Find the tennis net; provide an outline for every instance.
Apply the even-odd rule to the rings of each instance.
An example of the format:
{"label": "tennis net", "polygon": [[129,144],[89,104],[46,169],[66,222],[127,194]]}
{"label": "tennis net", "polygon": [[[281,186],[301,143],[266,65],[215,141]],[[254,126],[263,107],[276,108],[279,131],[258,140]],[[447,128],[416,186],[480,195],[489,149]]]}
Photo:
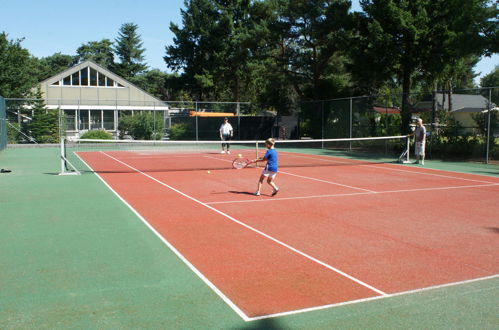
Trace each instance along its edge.
{"label": "tennis net", "polygon": [[[265,141],[230,141],[230,155],[226,152],[221,153],[222,149],[221,141],[157,141],[76,139],[61,141],[61,174],[78,174],[84,172],[133,172],[138,170],[144,172],[213,170],[231,169],[233,159],[240,157],[252,160],[263,156],[266,150]],[[275,148],[279,151],[279,167],[304,167],[357,165],[408,160],[409,139],[405,136],[389,136],[385,137],[327,139],[276,140]]]}

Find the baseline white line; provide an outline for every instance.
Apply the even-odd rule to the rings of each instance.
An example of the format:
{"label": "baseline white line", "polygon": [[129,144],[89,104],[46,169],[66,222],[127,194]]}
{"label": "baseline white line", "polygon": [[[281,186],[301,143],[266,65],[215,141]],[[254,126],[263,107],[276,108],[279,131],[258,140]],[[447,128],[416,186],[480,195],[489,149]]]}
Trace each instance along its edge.
{"label": "baseline white line", "polygon": [[379,296],[355,300],[333,304],[325,305],[285,312],[265,315],[256,317],[251,317],[248,321],[253,321],[265,319],[285,316],[314,311],[337,307],[354,304],[376,300],[385,299],[405,295],[423,292],[448,287],[460,285],[497,278],[499,278],[499,274],[490,276],[462,281],[449,283],[438,285],[412,290],[395,293],[384,296]]}
{"label": "baseline white line", "polygon": [[257,229],[246,224],[223,212],[207,204],[202,202],[191,196],[186,194],[175,188],[157,179],[152,176],[137,169],[132,166],[121,161],[103,152],[101,152],[110,158],[122,164],[147,177],[156,182],[201,205],[250,230],[273,241],[274,242],[318,264],[343,276],[381,295],[386,295],[386,293],[344,272],[328,264],[289,245]]}
{"label": "baseline white line", "polygon": [[[100,180],[132,211],[165,245],[182,261],[211,289],[238,315],[246,322],[251,319],[234,303],[223,293],[191,263],[187,259],[164,237],[152,227],[142,215],[137,211],[124,199],[95,171],[78,155],[77,155],[84,164],[95,173]],[[100,152],[107,156],[113,158],[104,152]]]}
{"label": "baseline white line", "polygon": [[[320,195],[290,197],[262,199],[242,200],[210,202],[205,203],[211,205],[220,204],[239,203],[262,202],[267,202],[283,200],[311,199],[316,198],[342,197],[345,196],[370,195],[373,193],[367,192],[360,192],[356,193],[329,194]],[[499,183],[493,183],[489,184],[474,185],[464,186],[453,186],[445,187],[423,188],[407,189],[401,190],[381,191],[375,193],[377,194],[394,193],[426,191],[443,190],[474,188],[484,187],[499,186]]]}

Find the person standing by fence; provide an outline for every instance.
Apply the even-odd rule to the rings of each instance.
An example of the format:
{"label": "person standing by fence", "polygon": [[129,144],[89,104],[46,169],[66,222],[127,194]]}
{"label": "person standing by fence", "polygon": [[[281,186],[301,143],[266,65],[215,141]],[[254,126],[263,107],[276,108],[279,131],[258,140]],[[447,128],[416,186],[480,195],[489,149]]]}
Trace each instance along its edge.
{"label": "person standing by fence", "polygon": [[233,129],[231,125],[228,121],[228,117],[225,117],[223,123],[219,129],[220,137],[222,141],[222,149],[221,153],[223,153],[227,152],[227,154],[230,154],[230,144],[229,142],[233,136]]}
{"label": "person standing by fence", "polygon": [[414,132],[408,135],[413,136],[415,136],[415,151],[416,159],[415,164],[419,164],[424,165],[425,151],[426,133],[426,129],[423,124],[423,120],[419,117],[416,121],[416,127]]}

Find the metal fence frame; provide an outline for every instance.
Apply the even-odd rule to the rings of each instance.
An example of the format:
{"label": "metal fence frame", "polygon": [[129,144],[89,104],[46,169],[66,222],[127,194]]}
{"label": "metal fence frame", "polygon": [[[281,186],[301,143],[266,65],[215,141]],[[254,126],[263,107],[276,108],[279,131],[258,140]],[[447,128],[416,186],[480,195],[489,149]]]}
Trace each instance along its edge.
{"label": "metal fence frame", "polygon": [[7,144],[7,128],[6,109],[6,105],[5,100],[4,98],[0,96],[0,151],[6,148]]}

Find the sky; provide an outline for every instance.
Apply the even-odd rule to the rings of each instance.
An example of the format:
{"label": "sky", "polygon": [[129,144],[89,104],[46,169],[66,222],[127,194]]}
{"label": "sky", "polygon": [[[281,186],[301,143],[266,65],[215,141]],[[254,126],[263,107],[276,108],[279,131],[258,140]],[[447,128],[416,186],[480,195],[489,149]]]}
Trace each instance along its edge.
{"label": "sky", "polygon": [[[85,43],[92,41],[99,41],[106,38],[114,41],[122,24],[127,23],[134,23],[138,25],[138,32],[142,38],[146,63],[152,68],[168,71],[163,59],[166,46],[173,44],[173,35],[169,28],[171,22],[181,25],[181,8],[184,8],[184,0],[88,0],[84,1],[58,0],[0,0],[0,32],[6,32],[9,39],[16,39],[25,38],[21,45],[37,57],[46,57],[58,52],[74,56],[78,47]],[[480,74],[475,81],[479,84],[479,78],[484,75],[490,73],[499,62],[499,53],[489,58],[483,58],[475,68],[475,72]],[[353,0],[352,10],[360,10],[359,1]]]}

